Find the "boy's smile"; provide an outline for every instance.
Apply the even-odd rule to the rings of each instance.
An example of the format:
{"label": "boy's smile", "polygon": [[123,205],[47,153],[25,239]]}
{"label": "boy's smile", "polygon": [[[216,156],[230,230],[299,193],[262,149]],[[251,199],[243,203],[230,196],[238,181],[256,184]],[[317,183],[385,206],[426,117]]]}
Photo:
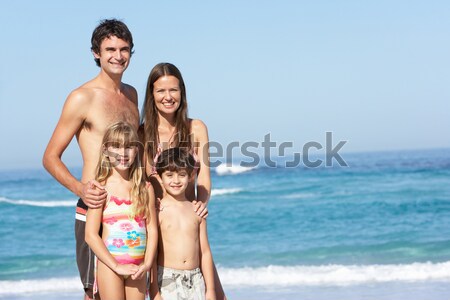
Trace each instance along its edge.
{"label": "boy's smile", "polygon": [[164,188],[168,194],[174,197],[180,196],[184,197],[186,188],[187,188],[189,181],[189,176],[186,170],[182,169],[178,171],[167,171],[163,172],[161,178]]}

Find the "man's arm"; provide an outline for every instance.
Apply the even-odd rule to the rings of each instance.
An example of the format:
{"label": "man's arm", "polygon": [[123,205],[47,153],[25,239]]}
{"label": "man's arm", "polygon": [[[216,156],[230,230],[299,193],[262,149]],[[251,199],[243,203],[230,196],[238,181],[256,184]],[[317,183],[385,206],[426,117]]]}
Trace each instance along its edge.
{"label": "man's arm", "polygon": [[86,205],[93,208],[100,207],[106,197],[106,193],[101,185],[93,180],[84,184],[78,180],[71,174],[66,166],[62,161],[61,158],[65,150],[84,122],[86,113],[89,107],[89,100],[86,99],[86,95],[78,91],[75,91],[70,94],[65,103],[60,118],[52,136],[48,144],[43,157],[43,164],[46,170],[59,182],[68,189],[81,198],[82,198]]}

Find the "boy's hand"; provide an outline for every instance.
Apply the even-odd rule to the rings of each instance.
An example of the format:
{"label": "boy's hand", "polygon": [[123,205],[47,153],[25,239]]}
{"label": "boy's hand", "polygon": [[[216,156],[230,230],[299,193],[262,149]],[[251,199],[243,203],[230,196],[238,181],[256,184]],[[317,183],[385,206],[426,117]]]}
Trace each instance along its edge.
{"label": "boy's hand", "polygon": [[206,205],[201,201],[193,200],[192,202],[194,206],[194,211],[201,217],[206,219],[208,215],[208,210]]}
{"label": "boy's hand", "polygon": [[213,290],[208,290],[210,291],[207,290],[205,295],[205,299],[208,300],[216,300],[215,291]]}
{"label": "boy's hand", "polygon": [[101,207],[106,199],[107,195],[107,192],[104,187],[98,182],[94,180],[90,180],[85,185],[84,183],[82,189],[81,193],[82,193],[81,197],[83,201],[89,208],[93,208],[93,209]]}
{"label": "boy's hand", "polygon": [[160,293],[159,292],[151,299],[154,300],[163,300]]}

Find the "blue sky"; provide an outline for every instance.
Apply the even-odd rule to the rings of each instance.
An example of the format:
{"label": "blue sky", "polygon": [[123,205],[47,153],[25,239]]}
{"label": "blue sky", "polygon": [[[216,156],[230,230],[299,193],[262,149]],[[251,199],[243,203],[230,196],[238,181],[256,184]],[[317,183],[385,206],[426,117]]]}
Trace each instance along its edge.
{"label": "blue sky", "polygon": [[[123,80],[137,88],[141,107],[148,73],[157,62],[167,61],[176,64],[183,73],[187,87],[190,116],[201,119],[208,125],[211,140],[221,143],[255,141],[261,143],[268,132],[275,142],[292,141],[296,153],[309,141],[325,142],[325,132],[331,131],[336,142],[346,140],[343,152],[438,148],[450,148],[450,83],[450,3],[446,1],[156,1],[30,1],[19,0],[3,2],[0,12],[2,36],[0,79],[0,134],[2,141],[1,169],[40,167],[43,152],[59,117],[65,99],[70,91],[99,74],[90,51],[90,39],[92,31],[101,19],[114,17],[123,20],[132,31],[135,43],[135,53]],[[70,166],[79,166],[81,161],[76,144],[72,143],[63,159]]]}

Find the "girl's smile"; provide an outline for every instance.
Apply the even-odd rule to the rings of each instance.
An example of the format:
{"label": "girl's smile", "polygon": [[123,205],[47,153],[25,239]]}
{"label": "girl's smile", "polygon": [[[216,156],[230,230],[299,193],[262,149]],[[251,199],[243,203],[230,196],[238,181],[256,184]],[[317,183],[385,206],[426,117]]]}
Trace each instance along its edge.
{"label": "girl's smile", "polygon": [[107,154],[111,163],[117,168],[123,169],[131,167],[136,157],[137,153],[137,147],[135,146],[128,146],[118,145],[112,144],[107,147]]}

